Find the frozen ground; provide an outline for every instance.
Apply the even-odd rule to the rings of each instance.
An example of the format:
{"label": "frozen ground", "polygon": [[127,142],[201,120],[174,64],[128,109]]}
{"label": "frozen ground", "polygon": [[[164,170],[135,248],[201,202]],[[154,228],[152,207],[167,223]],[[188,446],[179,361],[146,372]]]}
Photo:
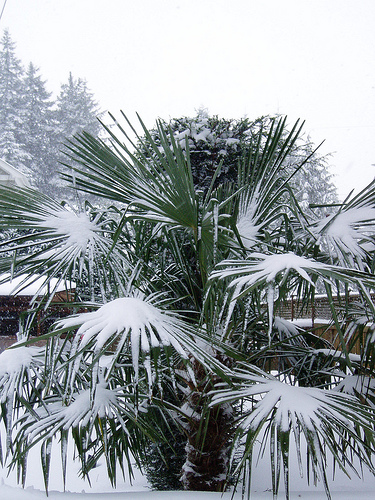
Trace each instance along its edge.
{"label": "frozen ground", "polygon": [[[101,499],[114,500],[231,500],[231,492],[223,495],[216,493],[180,492],[155,492],[150,490],[146,479],[139,471],[135,471],[135,477],[131,485],[129,479],[123,480],[120,475],[117,488],[113,491],[106,477],[104,464],[96,468],[91,476],[92,487],[78,477],[78,465],[71,459],[68,466],[67,483],[67,492],[63,492],[60,467],[57,450],[52,459],[49,500],[97,500]],[[27,480],[25,489],[18,487],[14,473],[8,476],[6,470],[0,468],[0,500],[46,500],[39,462],[39,456],[36,454],[30,457],[28,468]],[[375,478],[367,474],[364,481],[357,478],[350,480],[338,473],[335,480],[331,485],[332,500],[375,500]],[[291,476],[291,500],[322,500],[326,498],[322,485],[319,484],[317,488],[307,486],[306,481],[300,478],[294,466]],[[254,473],[251,500],[271,500],[269,465],[266,460],[262,460]],[[280,491],[279,500],[284,499],[284,494]],[[242,496],[238,493],[234,498],[240,500]]]}

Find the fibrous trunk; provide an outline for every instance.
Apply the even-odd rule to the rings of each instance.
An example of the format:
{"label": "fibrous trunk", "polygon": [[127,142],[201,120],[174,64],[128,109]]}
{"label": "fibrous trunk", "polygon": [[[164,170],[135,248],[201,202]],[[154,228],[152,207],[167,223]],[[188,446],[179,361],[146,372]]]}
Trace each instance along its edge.
{"label": "fibrous trunk", "polygon": [[205,374],[202,368],[196,364],[195,368],[197,384],[187,393],[187,402],[184,409],[188,417],[185,427],[188,438],[186,446],[186,460],[183,467],[182,482],[185,490],[206,491],[224,491],[227,477],[229,458],[230,439],[233,428],[233,413],[230,405],[208,408],[208,392],[213,388],[214,380]]}

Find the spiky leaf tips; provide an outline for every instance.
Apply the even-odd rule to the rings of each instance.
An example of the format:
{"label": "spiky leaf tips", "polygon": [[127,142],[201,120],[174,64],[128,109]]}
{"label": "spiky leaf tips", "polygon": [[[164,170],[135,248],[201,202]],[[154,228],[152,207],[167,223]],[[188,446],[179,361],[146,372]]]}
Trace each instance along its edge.
{"label": "spiky leaf tips", "polygon": [[[328,457],[346,474],[362,471],[351,463],[352,455],[371,471],[374,448],[374,264],[374,183],[343,203],[309,208],[296,180],[301,171],[309,169],[316,150],[300,148],[300,122],[288,129],[286,119],[262,119],[251,124],[214,121],[203,115],[196,121],[166,124],[160,121],[152,131],[139,119],[140,134],[125,115],[105,130],[106,138],[98,139],[85,132],[69,140],[69,168],[63,176],[74,189],[90,195],[91,203],[62,204],[32,189],[0,189],[0,227],[11,235],[0,242],[2,281],[13,279],[21,292],[32,278],[39,285],[20,328],[18,344],[0,355],[0,392],[3,423],[7,430],[7,451],[1,458],[20,470],[20,481],[25,481],[28,452],[39,445],[44,481],[48,489],[53,439],[60,439],[64,480],[69,442],[75,447],[85,477],[103,459],[110,479],[115,486],[118,468],[131,470],[133,462],[149,471],[155,468],[154,452],[169,464],[168,454],[184,449],[185,456],[172,459],[181,466],[182,487],[193,490],[223,491],[231,484],[250,489],[252,458],[260,442],[261,455],[269,447],[271,488],[277,495],[282,470],[287,498],[290,487],[291,451],[294,447],[300,472],[322,481],[329,498]],[[40,317],[52,311],[61,302],[59,317],[43,323],[42,346],[35,347],[32,332],[41,327]],[[324,321],[318,319],[315,308],[318,292],[327,305]],[[235,158],[235,168],[224,161]],[[168,484],[176,484],[176,474]]]}

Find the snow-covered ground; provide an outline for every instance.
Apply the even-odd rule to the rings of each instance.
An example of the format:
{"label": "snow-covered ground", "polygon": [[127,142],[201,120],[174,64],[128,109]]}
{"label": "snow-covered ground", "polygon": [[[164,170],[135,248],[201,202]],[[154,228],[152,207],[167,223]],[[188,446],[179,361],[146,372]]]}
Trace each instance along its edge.
{"label": "snow-covered ground", "polygon": [[[70,458],[68,467],[66,492],[63,491],[58,449],[52,456],[52,461],[49,495],[49,500],[97,500],[101,499],[116,500],[231,500],[231,492],[222,495],[218,493],[184,492],[159,492],[151,491],[146,479],[139,471],[135,470],[135,477],[131,484],[129,479],[123,480],[120,474],[116,491],[112,488],[106,476],[104,463],[96,468],[91,475],[91,487],[78,476],[78,465]],[[36,456],[30,456],[25,490],[17,485],[15,474],[8,476],[6,470],[0,468],[0,500],[45,500],[46,496],[44,491],[43,482],[38,453],[31,452]],[[367,473],[364,481],[355,477],[351,480],[347,479],[342,473],[337,473],[335,481],[331,483],[332,500],[373,500],[375,496],[375,478]],[[272,500],[269,466],[266,460],[262,460],[254,471],[252,489],[251,500]],[[306,485],[305,479],[301,479],[295,466],[291,474],[291,500],[323,500],[327,498],[320,483],[317,488]],[[242,495],[238,492],[233,500],[240,500]],[[285,499],[282,489],[279,494],[279,499]]]}

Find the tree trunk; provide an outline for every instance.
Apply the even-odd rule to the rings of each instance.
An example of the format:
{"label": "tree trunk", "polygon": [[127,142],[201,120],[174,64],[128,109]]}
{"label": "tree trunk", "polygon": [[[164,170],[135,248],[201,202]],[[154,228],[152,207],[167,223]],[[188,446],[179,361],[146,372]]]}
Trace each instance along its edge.
{"label": "tree trunk", "polygon": [[225,490],[229,461],[230,440],[233,430],[233,413],[231,405],[223,405],[208,409],[208,392],[213,389],[215,381],[211,375],[207,376],[202,367],[196,363],[194,367],[195,371],[197,386],[189,385],[191,389],[187,396],[187,402],[184,407],[189,419],[185,427],[188,438],[186,446],[186,459],[183,469],[181,479],[185,490],[206,491],[214,491],[221,492]]}

